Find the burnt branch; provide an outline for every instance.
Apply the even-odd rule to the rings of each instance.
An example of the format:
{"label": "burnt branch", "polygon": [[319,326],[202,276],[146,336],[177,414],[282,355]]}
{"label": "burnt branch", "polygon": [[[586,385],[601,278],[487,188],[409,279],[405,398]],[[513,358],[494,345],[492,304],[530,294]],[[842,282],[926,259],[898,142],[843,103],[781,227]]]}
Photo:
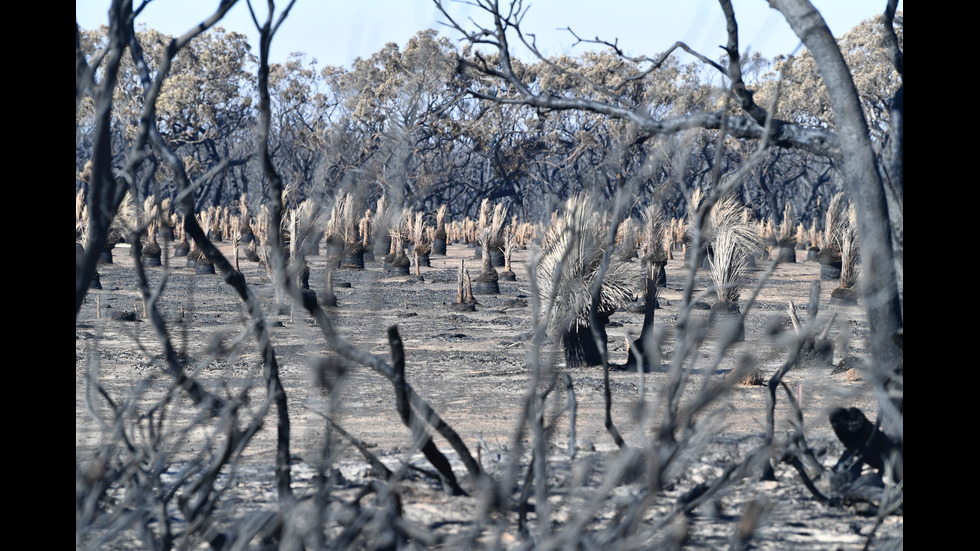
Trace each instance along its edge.
{"label": "burnt branch", "polygon": [[759,124],[764,126],[769,118],[768,113],[753,101],[753,92],[746,87],[742,77],[741,55],[739,50],[738,33],[738,28],[733,7],[730,0],[719,0],[726,19],[728,39],[727,46],[724,48],[728,56],[728,68],[727,75],[731,81],[731,89],[741,109]]}
{"label": "burnt branch", "polygon": [[439,473],[447,492],[453,495],[466,495],[465,491],[460,487],[450,464],[446,457],[439,451],[431,437],[414,417],[409,403],[408,390],[404,375],[405,363],[404,349],[396,325],[388,328],[388,341],[392,352],[393,374],[391,381],[393,385],[396,399],[396,408],[403,423],[415,433],[415,437],[421,441],[420,448],[427,459]]}

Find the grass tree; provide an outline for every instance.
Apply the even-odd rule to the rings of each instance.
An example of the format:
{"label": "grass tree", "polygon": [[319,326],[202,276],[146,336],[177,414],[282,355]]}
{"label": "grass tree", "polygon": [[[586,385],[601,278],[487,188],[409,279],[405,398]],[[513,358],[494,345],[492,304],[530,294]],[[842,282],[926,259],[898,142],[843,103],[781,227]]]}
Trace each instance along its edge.
{"label": "grass tree", "polygon": [[695,246],[695,231],[699,226],[697,220],[702,216],[702,206],[706,196],[702,188],[698,187],[693,190],[688,202],[687,219],[682,236],[685,262],[695,261],[700,258],[705,266],[706,260],[712,254],[710,234],[712,228],[709,223],[704,226],[703,233],[696,249]]}
{"label": "grass tree", "polygon": [[481,259],[481,272],[474,282],[473,289],[476,294],[494,295],[499,294],[499,275],[493,265],[492,257],[489,251],[492,243],[492,228],[488,226],[483,228],[479,240],[483,253]]}
{"label": "grass tree", "polygon": [[324,225],[321,220],[323,212],[313,200],[308,199],[300,203],[297,208],[291,210],[296,213],[296,233],[294,249],[300,250],[306,255],[314,256],[319,255],[319,245],[325,234]]}
{"label": "grass tree", "polygon": [[340,262],[340,258],[343,254],[345,242],[344,237],[344,215],[343,211],[346,198],[346,194],[342,190],[336,197],[333,205],[327,218],[325,230],[325,245],[326,249],[325,254],[328,266],[339,267]]}
{"label": "grass tree", "polygon": [[780,225],[777,239],[778,249],[778,261],[785,263],[796,263],[796,253],[795,251],[798,241],[794,226],[792,206],[792,204],[787,200],[784,209],[782,222]]}
{"label": "grass tree", "polygon": [[842,191],[831,197],[825,217],[825,223],[823,237],[824,246],[816,257],[821,265],[821,280],[836,280],[840,278],[842,266],[842,253],[839,238],[847,221],[847,208]]}
{"label": "grass tree", "polygon": [[477,302],[473,294],[472,285],[472,281],[468,272],[465,267],[465,260],[460,258],[457,281],[457,294],[456,301],[453,305],[453,309],[457,311],[474,311]]}
{"label": "grass tree", "polygon": [[738,325],[737,330],[738,340],[744,339],[744,329],[738,304],[741,288],[746,283],[750,257],[758,248],[757,232],[755,222],[746,216],[744,210],[736,198],[728,196],[716,203],[709,214],[711,231],[710,237],[712,254],[709,258],[709,276],[718,301],[711,307],[715,313],[731,316],[732,322]]}
{"label": "grass tree", "polygon": [[390,248],[384,259],[385,270],[397,275],[406,275],[409,273],[411,262],[405,251],[405,240],[408,233],[407,228],[408,224],[407,217],[407,212],[391,211],[385,219],[390,242]]}
{"label": "grass tree", "polygon": [[410,227],[413,244],[413,253],[416,260],[416,266],[430,267],[430,255],[432,252],[432,241],[430,228],[426,227],[424,223],[424,218],[421,212],[414,214],[414,218]]}
{"label": "grass tree", "polygon": [[341,229],[344,243],[341,258],[341,267],[351,269],[364,269],[364,253],[365,249],[361,232],[361,223],[364,213],[359,195],[352,193],[347,193],[344,197],[340,213]]}
{"label": "grass tree", "polygon": [[832,299],[846,303],[855,303],[857,299],[856,287],[858,282],[860,259],[857,232],[857,225],[855,211],[853,206],[847,209],[847,215],[843,217],[834,235],[835,242],[840,251],[841,264],[839,286],[832,293]]}
{"label": "grass tree", "polygon": [[637,235],[638,231],[635,223],[632,218],[627,218],[620,223],[617,229],[616,244],[618,252],[624,260],[632,259],[636,254],[637,248],[639,244]]}
{"label": "grass tree", "polygon": [[[635,291],[635,278],[629,263],[611,251],[606,255],[606,228],[593,208],[594,200],[586,195],[576,195],[565,202],[562,215],[555,218],[539,256],[535,273],[541,320],[547,320],[549,331],[561,339],[564,356],[568,366],[601,365],[606,348],[606,336],[605,327],[612,313],[631,299]],[[609,262],[604,278],[599,280],[600,268],[604,261]]]}
{"label": "grass tree", "polygon": [[445,256],[448,239],[448,235],[446,227],[446,216],[448,212],[448,205],[444,203],[438,209],[436,213],[436,226],[432,242],[432,254],[441,255]]}
{"label": "grass tree", "polygon": [[372,243],[372,237],[373,223],[372,216],[373,214],[371,209],[367,209],[359,222],[359,227],[361,239],[361,243],[364,250],[364,260],[373,262],[375,258]]}
{"label": "grass tree", "polygon": [[142,262],[144,266],[161,266],[161,261],[162,251],[157,238],[157,231],[160,225],[161,216],[160,209],[156,203],[154,197],[148,197],[144,202],[143,214],[144,218],[144,224],[147,229],[147,244],[141,251]]}
{"label": "grass tree", "polygon": [[644,210],[642,215],[641,258],[644,265],[644,287],[645,291],[644,320],[639,337],[629,344],[627,366],[644,369],[651,364],[651,353],[656,347],[652,341],[655,311],[658,307],[657,300],[659,289],[666,285],[665,268],[672,243],[671,228],[660,206],[652,203]]}
{"label": "grass tree", "polygon": [[239,256],[243,256],[251,262],[259,262],[259,257],[257,248],[258,241],[252,227],[252,221],[247,199],[246,194],[242,193],[239,199],[239,219],[236,243],[236,250]]}

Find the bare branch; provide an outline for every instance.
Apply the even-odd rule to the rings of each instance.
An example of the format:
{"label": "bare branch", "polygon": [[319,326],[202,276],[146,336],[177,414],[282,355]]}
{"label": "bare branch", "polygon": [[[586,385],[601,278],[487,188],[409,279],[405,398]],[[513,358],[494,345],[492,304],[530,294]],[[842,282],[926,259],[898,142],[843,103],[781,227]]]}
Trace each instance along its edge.
{"label": "bare branch", "polygon": [[[553,66],[520,31],[520,20],[511,16],[519,6],[519,2],[512,2],[510,14],[502,14],[497,3],[481,2],[477,6],[493,16],[496,30],[481,29],[476,32],[468,32],[447,14],[438,0],[435,4],[449,20],[452,27],[464,34],[465,39],[474,44],[488,44],[496,48],[500,56],[500,67],[493,67],[480,53],[475,53],[472,59],[459,59],[461,66],[504,81],[517,92],[512,95],[490,95],[471,88],[469,92],[474,97],[500,103],[525,105],[541,109],[589,111],[632,123],[640,134],[657,135],[671,134],[687,129],[698,128],[718,130],[724,125],[728,127],[728,134],[738,138],[761,139],[765,136],[766,113],[751,100],[751,93],[742,85],[736,94],[743,109],[750,116],[729,116],[722,113],[701,113],[665,119],[656,119],[641,106],[618,105],[622,100],[617,98],[615,103],[583,98],[558,97],[542,93],[535,93],[513,70],[506,31],[513,28],[522,41],[540,59]],[[788,148],[798,148],[835,159],[842,159],[842,154],[836,133],[822,128],[810,128],[779,120],[772,120],[769,138],[774,146]],[[677,43],[657,60],[651,60],[653,66],[647,70],[647,74],[661,65],[668,54],[678,48],[688,51],[703,61],[709,61],[681,43]],[[737,54],[729,64],[729,71],[724,71],[717,63],[709,62],[711,66],[725,73],[734,72],[741,83],[741,66]],[[588,85],[605,96],[616,95],[615,90],[606,88],[593,82]],[[730,33],[729,46],[737,49],[737,25]],[[484,38],[491,32],[495,40],[489,41]],[[576,76],[580,80],[589,81],[585,76]],[[735,24],[733,15],[730,23]]]}
{"label": "bare branch", "polygon": [[730,0],[719,0],[726,19],[728,38],[728,42],[725,48],[728,55],[729,64],[727,75],[732,81],[732,91],[742,110],[760,124],[765,124],[769,117],[765,111],[753,101],[753,92],[747,89],[743,80],[738,38],[738,28],[733,7]]}

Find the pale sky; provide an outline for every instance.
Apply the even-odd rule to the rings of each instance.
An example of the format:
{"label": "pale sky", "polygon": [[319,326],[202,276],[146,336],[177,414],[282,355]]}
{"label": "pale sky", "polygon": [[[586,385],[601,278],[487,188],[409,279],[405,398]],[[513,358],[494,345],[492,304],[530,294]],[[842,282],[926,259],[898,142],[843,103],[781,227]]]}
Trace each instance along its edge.
{"label": "pale sky", "polygon": [[[564,28],[569,26],[582,38],[618,39],[620,47],[632,55],[655,55],[680,39],[713,60],[722,54],[718,47],[727,40],[723,15],[716,0],[537,0],[523,4],[530,7],[523,24],[524,31],[537,34],[538,45],[545,55],[578,54],[592,46],[580,45],[572,49],[574,40]],[[455,42],[460,34],[440,24],[444,19],[431,0],[299,0],[273,41],[272,62],[283,62],[290,52],[303,51],[318,60],[318,66],[335,65],[349,67],[354,57],[368,57],[390,41],[402,46],[419,30],[434,28]],[[767,57],[791,53],[799,42],[780,15],[763,0],[733,0],[743,50],[758,51]],[[202,20],[217,5],[217,1],[185,0],[153,0],[137,20],[149,27],[173,35],[181,34]],[[813,0],[835,35],[839,36],[860,22],[884,11],[886,0]],[[76,21],[85,30],[107,23],[108,0],[76,0]],[[258,49],[255,31],[246,4],[241,0],[219,25],[247,34],[257,55]],[[477,8],[464,3],[446,2],[448,9],[461,22],[470,17],[485,23],[490,22]],[[263,11],[267,3],[259,1],[256,8]]]}

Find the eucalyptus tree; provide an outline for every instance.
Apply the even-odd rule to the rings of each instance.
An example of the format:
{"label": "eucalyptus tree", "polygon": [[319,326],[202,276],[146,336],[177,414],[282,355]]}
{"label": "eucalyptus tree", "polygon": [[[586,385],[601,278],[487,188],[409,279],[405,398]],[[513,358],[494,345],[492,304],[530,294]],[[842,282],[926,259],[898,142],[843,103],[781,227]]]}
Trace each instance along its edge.
{"label": "eucalyptus tree", "polygon": [[[157,124],[158,132],[168,145],[181,156],[190,175],[195,177],[205,174],[227,158],[241,164],[247,156],[254,116],[252,105],[254,94],[254,59],[245,35],[217,27],[203,33],[178,51],[171,63],[156,101]],[[123,56],[120,62],[117,86],[113,88],[112,132],[115,151],[122,151],[137,138],[145,109],[143,78],[131,56]],[[220,171],[209,185],[199,187],[195,193],[199,207],[222,204],[229,197],[237,196],[241,182],[233,182],[230,171]],[[160,68],[154,64],[166,51],[173,39],[152,28],[134,32],[134,39],[146,54],[148,75],[153,79]],[[109,28],[105,27],[80,32],[82,55],[90,57],[107,44]],[[77,148],[84,148],[91,130],[90,124],[93,100],[92,96],[83,96],[75,120],[82,123]],[[161,180],[153,169],[158,163],[151,157],[149,166],[138,169],[142,176],[137,190],[140,201],[156,192],[151,188]],[[225,189],[231,183],[236,189]]]}
{"label": "eucalyptus tree", "polygon": [[435,31],[419,31],[403,48],[391,42],[368,58],[358,58],[351,69],[339,75],[336,80],[343,105],[345,131],[359,142],[362,162],[373,156],[367,172],[378,186],[398,201],[417,203],[428,195],[449,173],[445,156],[453,152],[452,141],[456,139],[456,128],[449,118],[449,113],[459,101],[462,94],[452,88],[456,53],[446,38],[437,38]]}
{"label": "eucalyptus tree", "polygon": [[302,53],[292,53],[284,64],[270,64],[269,73],[271,151],[275,166],[287,185],[291,187],[291,200],[297,202],[324,192],[323,186],[326,182],[324,167],[331,157],[335,144],[329,142],[329,133],[339,110],[339,99],[327,83],[327,78],[335,68],[318,69],[314,60]]}

